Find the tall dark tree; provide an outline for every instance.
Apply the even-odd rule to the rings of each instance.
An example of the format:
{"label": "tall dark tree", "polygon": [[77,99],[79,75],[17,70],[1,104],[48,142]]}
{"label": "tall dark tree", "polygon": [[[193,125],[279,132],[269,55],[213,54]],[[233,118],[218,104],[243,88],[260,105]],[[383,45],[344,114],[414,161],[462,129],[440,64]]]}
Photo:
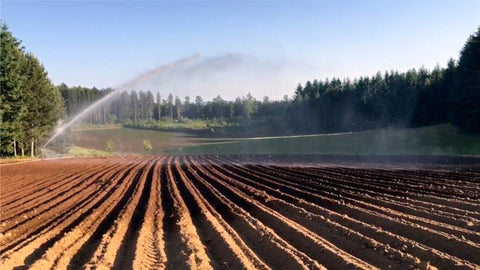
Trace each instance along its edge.
{"label": "tall dark tree", "polygon": [[27,79],[25,75],[22,71],[22,65],[25,60],[24,49],[20,46],[20,42],[9,32],[7,25],[1,22],[0,29],[0,93],[0,116],[1,120],[0,127],[0,151],[1,155],[9,155],[16,154],[16,142],[23,137],[23,133],[21,120],[26,112],[26,108],[23,102],[23,87]]}
{"label": "tall dark tree", "polygon": [[183,105],[180,98],[177,96],[175,96],[175,117],[178,121],[179,120],[182,118]]}
{"label": "tall dark tree", "polygon": [[461,52],[457,70],[457,87],[454,99],[453,123],[466,130],[474,132],[480,132],[480,26],[476,33],[471,36],[466,43]]}
{"label": "tall dark tree", "polygon": [[204,117],[202,113],[203,100],[201,96],[197,95],[195,98],[195,113],[196,117],[194,118],[202,118]]}
{"label": "tall dark tree", "polygon": [[301,84],[299,84],[295,90],[294,95],[294,99],[296,102],[300,102],[304,101],[304,92],[303,88]]}
{"label": "tall dark tree", "polygon": [[161,96],[160,92],[157,92],[156,95],[156,103],[157,118],[155,119],[159,120],[161,119],[162,113],[162,105]]}
{"label": "tall dark tree", "polygon": [[254,115],[258,108],[257,103],[255,99],[251,94],[252,93],[248,93],[244,101],[244,104],[246,116],[248,118],[252,118],[253,114]]}
{"label": "tall dark tree", "polygon": [[136,92],[137,91],[132,91],[130,95],[130,100],[133,112],[133,120],[136,125],[139,119],[139,103],[138,96]]}
{"label": "tall dark tree", "polygon": [[28,79],[24,85],[23,103],[26,109],[26,114],[22,117],[21,121],[23,125],[24,134],[24,138],[30,142],[30,148],[31,156],[35,155],[35,144],[41,142],[41,139],[48,135],[55,126],[57,122],[64,114],[64,108],[61,96],[57,88],[55,88],[48,78],[43,66],[39,62],[32,54],[27,53],[24,63],[23,72]]}
{"label": "tall dark tree", "polygon": [[1,90],[0,99],[0,116],[1,120],[0,137],[1,144],[0,151],[1,155],[17,155],[17,149],[21,149],[23,155],[28,142],[32,157],[35,153],[35,143],[40,143],[50,132],[63,114],[63,102],[58,89],[51,84],[43,67],[38,60],[31,53],[25,53],[18,40],[8,31],[8,27],[2,22],[0,32],[1,47],[0,58],[0,86]]}
{"label": "tall dark tree", "polygon": [[146,109],[147,103],[147,96],[146,92],[142,91],[139,91],[138,94],[139,103],[138,101],[139,113],[139,119],[142,120],[146,120],[147,116],[147,107]]}
{"label": "tall dark tree", "polygon": [[173,118],[174,107],[173,106],[174,99],[172,93],[170,93],[167,98],[167,109],[168,117]]}
{"label": "tall dark tree", "polygon": [[117,117],[123,121],[126,122],[130,122],[132,119],[133,106],[132,105],[129,93],[125,91],[126,92],[122,92],[119,103],[120,108],[119,109],[120,113]]}

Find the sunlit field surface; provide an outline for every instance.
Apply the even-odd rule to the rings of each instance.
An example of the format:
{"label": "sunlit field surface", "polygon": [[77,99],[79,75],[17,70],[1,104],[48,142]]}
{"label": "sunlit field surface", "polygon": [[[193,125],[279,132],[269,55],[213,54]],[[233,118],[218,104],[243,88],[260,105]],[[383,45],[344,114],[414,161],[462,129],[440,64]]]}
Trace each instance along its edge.
{"label": "sunlit field surface", "polygon": [[480,265],[480,181],[480,160],[471,158],[444,160],[420,159],[414,162],[407,158],[386,162],[382,159],[356,160],[316,156],[277,156],[135,156],[100,158],[78,158],[3,165],[0,184],[2,195],[0,203],[2,220],[0,235],[2,269],[133,269],[353,269],[478,269]]}

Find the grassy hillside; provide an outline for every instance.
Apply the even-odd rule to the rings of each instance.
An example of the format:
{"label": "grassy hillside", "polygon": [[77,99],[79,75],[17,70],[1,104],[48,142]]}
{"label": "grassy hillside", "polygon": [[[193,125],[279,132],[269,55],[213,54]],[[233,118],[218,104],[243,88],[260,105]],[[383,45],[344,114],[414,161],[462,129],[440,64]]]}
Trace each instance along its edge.
{"label": "grassy hillside", "polygon": [[308,153],[341,154],[428,154],[463,155],[480,155],[480,135],[466,133],[451,125],[443,125],[424,127],[412,129],[385,129],[350,133],[295,136],[260,138],[253,138],[227,142],[178,147],[164,152],[173,154],[239,154],[243,153],[256,154],[285,154]]}

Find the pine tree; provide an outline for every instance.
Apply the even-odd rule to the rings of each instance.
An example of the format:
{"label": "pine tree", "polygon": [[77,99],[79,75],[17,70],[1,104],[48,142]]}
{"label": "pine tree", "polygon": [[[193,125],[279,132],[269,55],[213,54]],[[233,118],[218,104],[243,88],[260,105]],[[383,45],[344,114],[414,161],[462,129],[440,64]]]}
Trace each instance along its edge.
{"label": "pine tree", "polygon": [[153,120],[154,102],[154,97],[152,92],[150,91],[148,91],[146,97],[146,104],[145,106],[147,119],[148,121],[152,121]]}
{"label": "pine tree", "polygon": [[197,95],[195,98],[195,106],[194,117],[197,118],[203,118],[202,109],[203,104],[203,100],[201,96]]}
{"label": "pine tree", "polygon": [[173,96],[171,92],[168,96],[168,101],[167,103],[168,107],[167,111],[169,115],[170,118],[173,118]]}
{"label": "pine tree", "polygon": [[25,139],[24,143],[29,142],[32,157],[35,152],[35,142],[40,142],[42,138],[48,135],[57,123],[58,119],[64,115],[64,108],[61,96],[57,88],[55,88],[48,78],[43,66],[39,62],[32,54],[27,52],[23,67],[23,73],[28,79],[24,85],[23,94],[23,99],[22,103],[25,105],[26,111],[21,120],[23,127]]}
{"label": "pine tree", "polygon": [[175,98],[175,117],[177,120],[181,120],[182,116],[182,110],[183,108],[182,103],[179,97],[177,95]]}
{"label": "pine tree", "polygon": [[161,96],[160,92],[157,92],[156,94],[157,110],[157,120],[160,120],[162,115],[162,105]]}
{"label": "pine tree", "polygon": [[294,101],[298,102],[302,102],[304,99],[303,100],[304,93],[303,88],[301,84],[299,84],[295,90],[294,97]]}
{"label": "pine tree", "polygon": [[137,124],[138,116],[138,105],[139,101],[138,100],[138,96],[136,92],[137,91],[132,91],[130,95],[131,102],[131,106],[133,111],[133,119],[135,124]]}
{"label": "pine tree", "polygon": [[31,155],[35,155],[35,143],[41,142],[50,132],[64,112],[63,101],[58,89],[51,84],[43,67],[35,57],[29,53],[25,53],[18,40],[8,31],[8,27],[2,22],[0,33],[1,44],[0,61],[0,86],[1,90],[0,99],[0,114],[2,123],[0,128],[1,142],[0,153],[3,155],[17,155],[17,148],[21,148],[22,156],[27,145],[30,145]]}
{"label": "pine tree", "polygon": [[0,126],[0,155],[11,155],[15,153],[18,140],[22,140],[23,136],[23,128],[21,120],[26,111],[25,105],[23,102],[23,86],[26,82],[26,78],[22,71],[22,63],[25,59],[23,48],[20,46],[20,42],[10,33],[6,24],[1,23],[0,28],[0,90],[0,117],[1,121]]}
{"label": "pine tree", "polygon": [[457,69],[457,85],[455,93],[454,109],[452,122],[467,131],[476,132],[480,132],[480,27],[468,40],[462,50]]}

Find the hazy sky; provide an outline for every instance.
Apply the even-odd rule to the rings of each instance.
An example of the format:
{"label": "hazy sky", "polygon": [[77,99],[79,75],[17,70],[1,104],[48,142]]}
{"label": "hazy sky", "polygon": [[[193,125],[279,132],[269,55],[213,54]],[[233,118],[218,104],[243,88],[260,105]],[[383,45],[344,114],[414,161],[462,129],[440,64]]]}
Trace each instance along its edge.
{"label": "hazy sky", "polygon": [[[431,69],[437,64],[444,66],[449,58],[456,58],[466,40],[480,25],[480,1],[455,1],[249,1],[245,2],[229,1],[154,2],[146,1],[53,1],[47,2],[1,1],[1,16],[15,36],[21,40],[27,51],[33,52],[45,66],[53,83],[102,87],[117,86],[153,68],[202,51],[205,56],[187,70],[197,70],[191,77],[186,71],[171,77],[166,75],[142,87],[165,92],[172,91],[180,96],[198,94],[207,99],[219,94],[228,99],[244,95],[250,91],[256,97],[268,96],[278,98],[285,94],[291,95],[296,84],[307,79],[333,77],[355,77],[393,69],[401,71],[422,66]],[[221,68],[217,64],[212,70],[212,63],[222,62]],[[180,86],[182,80],[187,82],[185,87]]]}

